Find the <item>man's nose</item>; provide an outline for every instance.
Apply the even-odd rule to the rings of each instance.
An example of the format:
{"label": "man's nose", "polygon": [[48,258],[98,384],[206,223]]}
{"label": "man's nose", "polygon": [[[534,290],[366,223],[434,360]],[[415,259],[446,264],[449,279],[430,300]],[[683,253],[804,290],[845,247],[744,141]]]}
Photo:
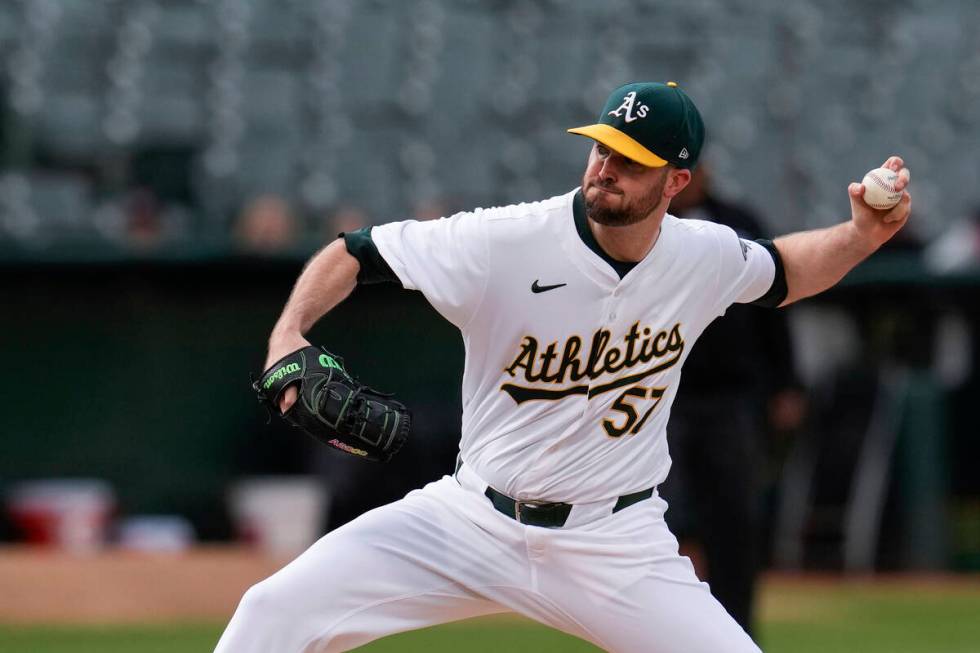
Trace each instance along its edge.
{"label": "man's nose", "polygon": [[616,177],[616,166],[613,162],[613,157],[609,156],[604,159],[598,173],[599,178],[603,180],[615,181]]}

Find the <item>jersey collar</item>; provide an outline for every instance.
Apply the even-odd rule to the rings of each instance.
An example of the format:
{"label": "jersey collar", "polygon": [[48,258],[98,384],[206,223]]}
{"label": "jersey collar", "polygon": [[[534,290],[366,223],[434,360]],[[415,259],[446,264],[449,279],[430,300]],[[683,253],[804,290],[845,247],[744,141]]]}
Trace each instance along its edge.
{"label": "jersey collar", "polygon": [[582,190],[579,188],[574,191],[571,204],[573,222],[569,226],[574,228],[573,239],[581,257],[589,259],[590,267],[599,272],[602,279],[608,279],[603,285],[611,284],[615,286],[634,278],[640,273],[644,276],[655,275],[669,266],[675,254],[673,244],[676,226],[676,218],[667,213],[664,217],[660,234],[655,245],[640,262],[624,262],[613,259],[597,242],[588,224]]}
{"label": "jersey collar", "polygon": [[601,248],[588,224],[588,220],[585,209],[584,197],[580,188],[575,194],[573,200],[573,214],[575,226],[579,236],[584,244],[612,267],[621,280],[636,266],[637,262],[618,261]]}

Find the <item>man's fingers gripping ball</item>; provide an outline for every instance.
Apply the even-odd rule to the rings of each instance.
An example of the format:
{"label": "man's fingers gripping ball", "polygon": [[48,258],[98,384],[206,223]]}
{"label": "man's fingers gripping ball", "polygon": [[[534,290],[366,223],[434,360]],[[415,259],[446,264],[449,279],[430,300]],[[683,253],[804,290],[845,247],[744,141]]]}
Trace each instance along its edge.
{"label": "man's fingers gripping ball", "polygon": [[[387,461],[401,448],[410,433],[411,415],[405,406],[388,395],[369,388],[349,375],[344,367],[342,359],[314,346],[307,346],[293,352],[271,365],[252,386],[265,406],[280,408],[283,419],[324,443],[347,453],[371,460]],[[288,401],[295,395],[295,404]]]}
{"label": "man's fingers gripping ball", "polygon": [[[899,203],[903,196],[904,189],[909,180],[909,172],[907,168],[900,168],[896,170],[891,167],[882,167],[870,171],[863,177],[862,184],[864,188],[863,199],[866,204],[872,208],[879,210],[885,210],[890,209]],[[893,157],[890,162],[897,157]]]}
{"label": "man's fingers gripping ball", "polygon": [[882,165],[882,167],[891,169],[896,172],[897,172],[904,167],[904,162],[903,158],[897,155],[891,155]]}

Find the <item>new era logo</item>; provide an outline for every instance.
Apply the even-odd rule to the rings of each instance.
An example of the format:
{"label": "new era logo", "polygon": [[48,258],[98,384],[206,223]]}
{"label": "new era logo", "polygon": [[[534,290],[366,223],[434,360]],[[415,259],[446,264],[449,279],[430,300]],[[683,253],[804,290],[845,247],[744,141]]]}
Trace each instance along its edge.
{"label": "new era logo", "polygon": [[687,149],[683,147],[678,156],[681,159],[688,159],[689,157],[689,153]]}

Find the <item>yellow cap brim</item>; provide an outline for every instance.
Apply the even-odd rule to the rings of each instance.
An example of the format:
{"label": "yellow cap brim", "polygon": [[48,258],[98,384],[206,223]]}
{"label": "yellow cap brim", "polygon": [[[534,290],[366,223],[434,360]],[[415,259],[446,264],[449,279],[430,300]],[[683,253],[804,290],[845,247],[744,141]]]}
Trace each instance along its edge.
{"label": "yellow cap brim", "polygon": [[581,135],[591,138],[620,154],[647,167],[663,167],[669,163],[647,149],[638,142],[626,134],[609,125],[600,123],[566,130],[570,133]]}

